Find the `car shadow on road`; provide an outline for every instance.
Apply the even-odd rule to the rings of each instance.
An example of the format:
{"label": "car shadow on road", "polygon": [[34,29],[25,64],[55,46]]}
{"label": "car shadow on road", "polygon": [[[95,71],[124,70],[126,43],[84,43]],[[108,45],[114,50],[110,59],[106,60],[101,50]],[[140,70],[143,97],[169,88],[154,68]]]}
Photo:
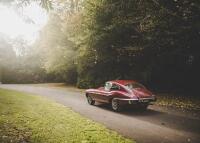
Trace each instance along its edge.
{"label": "car shadow on road", "polygon": [[[174,114],[170,114],[166,112],[159,111],[149,108],[146,110],[141,110],[137,108],[131,107],[126,107],[128,108],[124,108],[121,112],[115,113],[117,114],[127,116],[144,121],[146,121],[150,122],[154,124],[160,125],[164,127],[175,129],[188,131],[198,133],[196,134],[200,134],[200,119],[195,119]],[[98,104],[95,106],[97,106],[105,110],[107,110],[113,112],[109,104]]]}
{"label": "car shadow on road", "polygon": [[[129,106],[131,107],[124,107],[122,111],[121,111],[117,113],[122,114],[130,116],[138,116],[136,115],[141,116],[151,116],[160,114],[164,114],[163,112],[157,111],[151,109],[143,110],[136,107]],[[100,107],[100,108],[114,112],[111,108],[109,104],[99,103],[97,103],[96,106]]]}

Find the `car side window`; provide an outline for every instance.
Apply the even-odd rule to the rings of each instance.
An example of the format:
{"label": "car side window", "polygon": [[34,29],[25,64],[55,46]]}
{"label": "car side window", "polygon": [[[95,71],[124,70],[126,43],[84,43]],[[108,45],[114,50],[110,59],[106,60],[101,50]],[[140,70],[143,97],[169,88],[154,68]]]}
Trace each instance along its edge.
{"label": "car side window", "polygon": [[110,91],[110,90],[112,86],[113,85],[109,82],[106,82],[104,87],[105,91]]}
{"label": "car side window", "polygon": [[120,90],[120,87],[116,84],[112,84],[111,90]]}

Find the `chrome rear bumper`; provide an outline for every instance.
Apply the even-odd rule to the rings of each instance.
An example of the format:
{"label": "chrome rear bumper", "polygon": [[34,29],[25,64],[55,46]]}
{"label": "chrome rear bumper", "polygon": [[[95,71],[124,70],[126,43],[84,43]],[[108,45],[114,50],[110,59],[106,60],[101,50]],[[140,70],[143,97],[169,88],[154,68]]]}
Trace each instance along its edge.
{"label": "chrome rear bumper", "polygon": [[157,100],[156,97],[152,97],[148,98],[143,98],[137,99],[133,99],[129,98],[131,99],[123,98],[114,98],[119,101],[120,104],[143,104],[148,103],[148,104],[152,102],[155,102]]}

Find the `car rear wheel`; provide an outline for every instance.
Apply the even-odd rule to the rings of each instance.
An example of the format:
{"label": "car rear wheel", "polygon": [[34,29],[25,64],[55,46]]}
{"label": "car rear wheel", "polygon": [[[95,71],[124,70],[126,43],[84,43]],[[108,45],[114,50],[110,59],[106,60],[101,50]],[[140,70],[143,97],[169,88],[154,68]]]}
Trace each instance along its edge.
{"label": "car rear wheel", "polygon": [[87,95],[86,98],[87,96],[87,100],[90,105],[94,105],[95,104],[95,100],[92,99],[91,96]]}
{"label": "car rear wheel", "polygon": [[141,106],[140,104],[140,109],[143,110],[147,110],[149,104],[142,104]]}
{"label": "car rear wheel", "polygon": [[121,108],[119,104],[118,100],[114,99],[112,99],[111,104],[112,109],[117,112],[121,111]]}

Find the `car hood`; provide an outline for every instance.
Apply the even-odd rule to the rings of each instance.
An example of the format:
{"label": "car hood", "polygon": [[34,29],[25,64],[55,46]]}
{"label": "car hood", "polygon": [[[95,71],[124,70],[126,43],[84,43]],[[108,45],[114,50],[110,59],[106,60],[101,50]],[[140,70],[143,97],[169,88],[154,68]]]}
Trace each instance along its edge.
{"label": "car hood", "polygon": [[133,91],[134,95],[138,97],[139,98],[147,98],[152,96],[152,93],[148,90],[144,88],[137,88],[133,89]]}

